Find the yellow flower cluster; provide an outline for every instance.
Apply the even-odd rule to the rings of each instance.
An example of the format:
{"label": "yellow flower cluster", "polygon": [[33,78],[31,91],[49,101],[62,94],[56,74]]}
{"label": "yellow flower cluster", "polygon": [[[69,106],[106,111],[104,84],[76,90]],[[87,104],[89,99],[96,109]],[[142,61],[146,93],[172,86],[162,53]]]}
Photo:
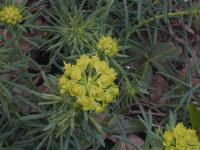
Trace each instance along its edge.
{"label": "yellow flower cluster", "polygon": [[21,22],[23,18],[23,17],[21,13],[20,9],[15,6],[6,6],[8,7],[4,7],[0,12],[0,22],[10,25],[16,25],[16,24]]}
{"label": "yellow flower cluster", "polygon": [[102,61],[96,56],[88,57],[90,56],[83,55],[78,59],[76,60],[76,64],[74,65],[64,63],[64,74],[59,78],[59,82],[60,90],[61,95],[68,95],[72,96],[76,98],[76,102],[81,106],[83,110],[93,110],[96,112],[102,112],[107,104],[111,103],[116,97],[119,93],[119,89],[114,82],[116,78],[116,73],[114,69],[110,68],[108,64],[104,61]]}
{"label": "yellow flower cluster", "polygon": [[164,150],[200,150],[200,141],[199,143],[198,138],[195,132],[195,130],[189,129],[188,129],[181,123],[180,123],[171,131],[165,131],[163,136],[163,140]]}
{"label": "yellow flower cluster", "polygon": [[104,53],[110,57],[114,56],[119,50],[117,41],[110,36],[104,36],[100,38],[97,44],[97,48],[104,52]]}

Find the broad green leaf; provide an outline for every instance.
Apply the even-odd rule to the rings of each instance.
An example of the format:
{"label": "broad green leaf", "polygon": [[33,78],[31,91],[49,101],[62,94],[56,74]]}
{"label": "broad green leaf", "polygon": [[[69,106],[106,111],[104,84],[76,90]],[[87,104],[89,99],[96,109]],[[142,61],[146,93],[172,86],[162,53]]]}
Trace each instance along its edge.
{"label": "broad green leaf", "polygon": [[[136,118],[124,119],[124,117],[122,116],[120,116],[118,117],[121,124],[123,124],[124,129],[126,133],[134,133],[144,131],[145,129],[144,125],[137,119]],[[109,130],[112,134],[118,134],[120,133],[120,129],[115,119],[113,118],[108,122],[108,126]]]}
{"label": "broad green leaf", "polygon": [[159,43],[155,46],[155,50],[153,52],[151,59],[152,59],[157,62],[164,62],[173,60],[178,58],[179,54],[179,50],[178,48],[173,45],[175,44],[169,43]]}
{"label": "broad green leaf", "polygon": [[190,103],[188,107],[189,115],[192,126],[193,129],[197,130],[199,137],[200,135],[200,111],[194,106],[196,105],[191,104]]}
{"label": "broad green leaf", "polygon": [[102,134],[104,133],[101,126],[97,120],[91,116],[89,116],[90,121],[91,121],[97,130]]}
{"label": "broad green leaf", "polygon": [[153,74],[152,66],[147,62],[144,64],[143,64],[137,72],[138,75],[140,75],[142,82],[143,80],[145,84],[149,87],[150,84],[152,80]]}

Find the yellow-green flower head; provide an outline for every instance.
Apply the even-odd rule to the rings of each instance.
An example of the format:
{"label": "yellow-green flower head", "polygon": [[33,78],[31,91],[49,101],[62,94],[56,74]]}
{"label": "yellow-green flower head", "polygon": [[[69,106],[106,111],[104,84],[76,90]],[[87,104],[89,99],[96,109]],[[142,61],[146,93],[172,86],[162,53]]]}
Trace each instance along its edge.
{"label": "yellow-green flower head", "polygon": [[0,12],[0,22],[4,23],[8,25],[16,25],[16,24],[21,22],[23,19],[23,17],[21,11],[18,7],[14,6],[6,6],[8,7],[4,7]]}
{"label": "yellow-green flower head", "polygon": [[118,53],[119,49],[117,40],[112,38],[111,36],[104,36],[100,38],[97,44],[97,48],[103,52],[110,57],[111,57]]}
{"label": "yellow-green flower head", "polygon": [[114,100],[115,100],[117,96],[119,93],[119,88],[115,85],[114,81],[116,78],[117,73],[116,73],[114,69],[110,68],[108,64],[104,61],[102,61],[96,56],[88,57],[90,56],[83,55],[81,57],[76,60],[76,64],[74,65],[68,64],[64,62],[64,74],[59,78],[60,94],[64,96],[65,95],[71,96],[75,98],[77,104],[81,106],[84,111],[92,110],[98,113],[103,111],[106,106]]}
{"label": "yellow-green flower head", "polygon": [[97,81],[98,86],[105,88],[106,88],[110,85],[111,85],[113,81],[109,75],[107,74],[102,74],[97,80]]}
{"label": "yellow-green flower head", "polygon": [[60,92],[62,94],[66,93],[65,92],[68,88],[69,82],[67,78],[63,75],[59,78]]}
{"label": "yellow-green flower head", "polygon": [[71,96],[79,97],[83,97],[81,96],[85,95],[85,87],[83,85],[75,83],[73,83],[70,85],[69,92]]}
{"label": "yellow-green flower head", "polygon": [[92,97],[98,98],[99,97],[103,94],[103,88],[100,87],[96,85],[92,85],[89,89],[89,95]]}
{"label": "yellow-green flower head", "polygon": [[81,56],[80,57],[80,58],[76,60],[76,65],[82,69],[85,70],[87,67],[90,61],[90,59],[87,55],[83,55]]}
{"label": "yellow-green flower head", "polygon": [[165,131],[163,137],[163,142],[164,150],[200,150],[200,143],[195,131],[196,130],[188,129],[181,123],[179,123],[175,128],[170,131]]}

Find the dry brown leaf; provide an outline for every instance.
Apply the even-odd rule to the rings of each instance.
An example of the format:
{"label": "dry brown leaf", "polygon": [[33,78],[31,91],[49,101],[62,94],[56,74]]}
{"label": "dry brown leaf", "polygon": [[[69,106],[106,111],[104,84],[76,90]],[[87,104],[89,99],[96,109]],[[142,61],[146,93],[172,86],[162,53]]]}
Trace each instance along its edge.
{"label": "dry brown leaf", "polygon": [[[197,70],[192,70],[192,86],[194,87],[199,83],[200,79],[200,78],[197,72],[195,71]],[[179,79],[187,76],[189,67],[189,65],[186,65],[185,67],[180,70],[178,78]],[[190,63],[190,67],[195,65],[194,59],[192,58],[190,58],[189,63]]]}
{"label": "dry brown leaf", "polygon": [[162,96],[166,91],[169,86],[169,84],[167,80],[165,78],[158,74],[155,74],[153,77],[152,83],[151,86],[151,92],[150,90],[151,96],[150,101],[156,103],[166,103],[163,101],[159,101]]}
{"label": "dry brown leaf", "polygon": [[[144,140],[139,137],[139,136],[135,134],[131,134],[129,135],[128,136],[128,140],[135,145],[139,147],[140,147],[144,144]],[[127,143],[126,144],[123,142],[120,147],[120,150],[135,150],[137,149],[133,148],[134,147]]]}

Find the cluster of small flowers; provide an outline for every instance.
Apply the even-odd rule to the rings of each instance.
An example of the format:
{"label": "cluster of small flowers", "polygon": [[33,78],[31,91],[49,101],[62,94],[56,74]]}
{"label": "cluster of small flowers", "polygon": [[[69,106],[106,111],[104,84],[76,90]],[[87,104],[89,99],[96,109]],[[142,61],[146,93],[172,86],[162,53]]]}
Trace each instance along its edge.
{"label": "cluster of small flowers", "polygon": [[86,55],[82,55],[79,59],[76,60],[76,64],[75,65],[67,64],[65,62],[64,69],[64,74],[59,78],[59,82],[60,90],[61,95],[68,95],[72,96],[76,98],[76,103],[77,103],[81,106],[83,110],[92,110],[98,113],[103,111],[105,107],[115,99],[119,92],[119,89],[114,82],[116,78],[116,73],[114,69],[110,68],[108,64],[104,61],[100,60],[97,56],[94,56],[90,57]]}
{"label": "cluster of small flowers", "polygon": [[10,25],[16,25],[16,24],[21,22],[23,18],[22,13],[21,15],[21,10],[15,6],[6,6],[8,7],[4,7],[0,12],[0,22]]}
{"label": "cluster of small flowers", "polygon": [[181,123],[179,123],[173,130],[169,131],[165,131],[163,136],[163,140],[164,150],[200,150],[200,141],[199,143],[198,138],[195,132],[195,130],[189,129],[188,129]]}
{"label": "cluster of small flowers", "polygon": [[110,57],[112,57],[117,54],[117,53],[119,50],[118,44],[117,41],[110,36],[104,36],[100,38],[96,46],[96,47]]}

